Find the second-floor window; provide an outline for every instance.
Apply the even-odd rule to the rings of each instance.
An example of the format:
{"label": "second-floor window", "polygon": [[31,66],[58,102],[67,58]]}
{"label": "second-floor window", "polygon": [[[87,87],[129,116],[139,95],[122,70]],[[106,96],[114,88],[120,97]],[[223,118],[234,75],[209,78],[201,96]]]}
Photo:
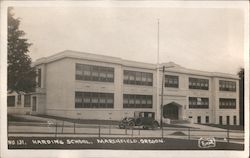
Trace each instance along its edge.
{"label": "second-floor window", "polygon": [[236,90],[236,82],[230,81],[220,80],[219,83],[219,90],[222,91],[231,91],[235,92]]}
{"label": "second-floor window", "polygon": [[209,98],[192,97],[189,97],[189,107],[190,109],[195,108],[201,109],[205,108],[209,108]]}
{"label": "second-floor window", "polygon": [[166,75],[165,76],[165,87],[169,87],[178,88],[179,86],[179,77],[178,76]]}
{"label": "second-floor window", "polygon": [[138,85],[147,86],[152,86],[153,84],[153,75],[152,73],[142,72],[134,71],[124,70],[124,84]]}
{"label": "second-floor window", "polygon": [[207,79],[191,78],[189,78],[189,89],[195,89],[208,90],[209,88],[209,80]]}
{"label": "second-floor window", "polygon": [[114,68],[110,67],[106,67],[90,65],[82,64],[76,64],[76,80],[94,81],[105,82],[114,82]]}

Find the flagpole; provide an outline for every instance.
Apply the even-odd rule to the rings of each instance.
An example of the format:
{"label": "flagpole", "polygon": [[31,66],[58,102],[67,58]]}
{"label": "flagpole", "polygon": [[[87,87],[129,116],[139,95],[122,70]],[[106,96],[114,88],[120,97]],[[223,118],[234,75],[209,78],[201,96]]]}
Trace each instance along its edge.
{"label": "flagpole", "polygon": [[159,94],[160,90],[159,86],[160,87],[159,81],[160,77],[159,68],[160,70],[159,61],[159,42],[160,38],[159,31],[160,20],[158,18],[157,21],[157,66],[156,68],[157,72],[156,76],[157,80],[156,87],[156,100],[157,100],[156,104],[156,108],[157,120],[159,120],[159,123],[161,119],[161,115],[160,100],[160,96]]}
{"label": "flagpole", "polygon": [[157,65],[159,68],[159,48],[160,50],[159,46],[159,42],[160,38],[159,31],[160,27],[159,29],[160,25],[160,21],[158,18],[157,25],[158,23],[157,36]]}

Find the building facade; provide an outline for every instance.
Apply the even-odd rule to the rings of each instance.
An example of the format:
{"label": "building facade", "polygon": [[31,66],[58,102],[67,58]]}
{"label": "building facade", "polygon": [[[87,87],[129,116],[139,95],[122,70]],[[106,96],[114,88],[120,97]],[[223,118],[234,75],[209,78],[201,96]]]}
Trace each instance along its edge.
{"label": "building facade", "polygon": [[[38,73],[37,81],[38,85],[36,93],[32,94],[30,101],[30,110],[31,114],[42,114],[79,119],[106,119],[119,120],[125,117],[131,117],[137,111],[155,112],[157,121],[162,117],[174,120],[187,120],[194,123],[239,125],[239,78],[235,75],[200,71],[188,69],[171,62],[158,65],[125,60],[118,58],[72,51],[67,50],[49,57],[38,59],[34,64]],[[166,68],[164,75],[162,69],[163,65]],[[163,104],[161,109],[161,101],[163,98]]]}

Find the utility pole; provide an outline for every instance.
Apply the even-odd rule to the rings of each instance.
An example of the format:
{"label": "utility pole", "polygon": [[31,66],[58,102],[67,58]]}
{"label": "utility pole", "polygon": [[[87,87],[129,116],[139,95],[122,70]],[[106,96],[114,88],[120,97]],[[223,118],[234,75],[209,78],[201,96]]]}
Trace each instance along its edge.
{"label": "utility pole", "polygon": [[165,74],[165,66],[163,66],[162,79],[161,95],[161,118],[160,119],[161,127],[163,130],[163,97],[164,91],[165,77],[164,72]]}

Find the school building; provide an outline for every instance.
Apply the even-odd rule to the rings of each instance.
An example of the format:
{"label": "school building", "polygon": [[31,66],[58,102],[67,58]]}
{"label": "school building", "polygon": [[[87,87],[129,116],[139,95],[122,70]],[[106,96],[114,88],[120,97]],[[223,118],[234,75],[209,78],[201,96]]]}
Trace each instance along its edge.
{"label": "school building", "polygon": [[[124,117],[132,117],[136,111],[155,112],[156,119],[160,121],[161,115],[161,108],[164,119],[187,121],[195,123],[224,124],[239,125],[239,80],[238,76],[230,74],[194,70],[185,68],[172,62],[167,63],[163,63],[159,65],[126,60],[119,58],[67,50],[51,56],[39,59],[33,63],[37,70],[38,74],[37,78],[38,86],[35,93],[27,94],[8,94],[8,113],[37,114],[42,114],[63,117],[82,119],[120,120]],[[161,99],[163,99],[163,109],[161,106]],[[164,73],[161,67],[166,66]]]}

